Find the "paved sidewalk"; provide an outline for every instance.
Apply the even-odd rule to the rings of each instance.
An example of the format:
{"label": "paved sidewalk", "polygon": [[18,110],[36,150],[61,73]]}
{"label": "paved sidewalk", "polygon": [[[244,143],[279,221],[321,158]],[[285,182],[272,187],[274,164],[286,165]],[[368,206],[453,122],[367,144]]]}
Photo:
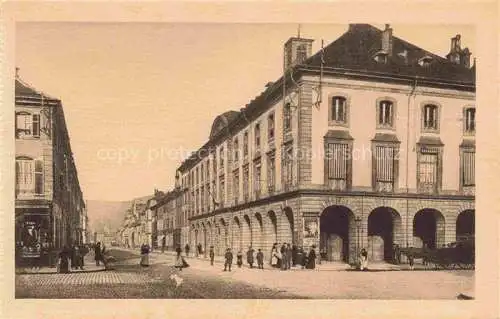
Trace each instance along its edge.
{"label": "paved sidewalk", "polygon": [[[357,271],[348,264],[340,262],[328,262],[322,261],[322,263],[316,263],[316,267],[315,271]],[[368,266],[369,271],[397,271],[406,270],[410,271],[410,268],[408,264],[403,264],[397,265],[385,262],[378,262],[374,263],[369,263]],[[209,257],[204,255],[195,256],[191,254],[187,258],[184,252],[182,255],[189,260],[194,259],[210,263]],[[421,264],[414,264],[414,270],[434,270],[427,265],[427,267]],[[223,265],[225,261],[223,256],[215,256],[214,263],[221,264]],[[281,270],[276,268],[272,268],[266,260],[264,262],[264,267],[269,270]],[[161,250],[154,250],[151,254],[151,256],[162,255]],[[246,262],[246,254],[243,257],[243,267],[246,268],[251,268]],[[162,254],[176,256],[176,253],[172,251],[166,251]],[[295,265],[297,266],[291,268],[292,271],[299,270],[303,270],[301,266]],[[237,267],[236,262],[236,256],[233,259],[233,267]],[[255,263],[253,268],[257,268],[257,264]]]}
{"label": "paved sidewalk", "polygon": [[[91,272],[104,271],[105,269],[104,265],[100,262],[100,266],[96,266],[93,252],[89,252],[84,258],[84,265],[83,270],[79,269],[70,269],[70,273],[84,273]],[[16,274],[57,274],[57,267],[50,267],[46,266],[44,267],[40,267],[39,269],[35,269],[30,267],[22,267],[16,268]]]}

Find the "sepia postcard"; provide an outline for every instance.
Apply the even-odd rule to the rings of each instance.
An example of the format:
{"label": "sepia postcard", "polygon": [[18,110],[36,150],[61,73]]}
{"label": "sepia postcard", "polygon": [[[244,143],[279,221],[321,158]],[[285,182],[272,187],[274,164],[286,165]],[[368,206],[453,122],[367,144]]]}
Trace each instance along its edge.
{"label": "sepia postcard", "polygon": [[231,317],[271,318],[297,316],[310,318],[377,317],[498,318],[498,178],[498,99],[494,89],[498,77],[495,2],[429,4],[418,2],[313,3],[105,2],[12,2],[4,4],[2,34],[2,177],[3,250],[6,317],[82,318]]}

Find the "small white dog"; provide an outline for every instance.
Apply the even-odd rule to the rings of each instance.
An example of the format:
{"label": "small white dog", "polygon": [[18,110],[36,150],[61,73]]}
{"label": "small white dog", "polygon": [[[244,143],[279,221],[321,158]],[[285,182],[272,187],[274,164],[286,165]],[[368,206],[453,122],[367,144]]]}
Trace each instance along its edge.
{"label": "small white dog", "polygon": [[169,278],[174,281],[175,281],[176,285],[176,287],[178,287],[182,284],[183,280],[184,279],[180,277],[176,274],[171,274]]}

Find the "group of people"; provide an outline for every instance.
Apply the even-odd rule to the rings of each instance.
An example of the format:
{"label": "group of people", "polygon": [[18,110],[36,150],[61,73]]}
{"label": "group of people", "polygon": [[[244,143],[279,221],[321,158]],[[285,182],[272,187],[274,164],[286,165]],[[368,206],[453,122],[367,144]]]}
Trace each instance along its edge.
{"label": "group of people", "polygon": [[[60,273],[69,273],[71,269],[74,270],[81,269],[79,270],[84,270],[84,258],[90,250],[86,245],[80,245],[75,243],[70,247],[64,246],[58,254],[57,265],[57,271]],[[102,259],[102,255],[100,247],[100,243],[98,243],[99,247],[99,252],[96,252],[96,261]]]}
{"label": "group of people", "polygon": [[271,266],[282,270],[289,270],[293,266],[299,265],[303,269],[316,269],[316,260],[317,256],[316,252],[316,248],[314,245],[310,248],[308,253],[305,252],[302,247],[291,246],[289,243],[283,243],[280,248],[278,243],[274,243],[271,250],[270,263]]}
{"label": "group of people", "polygon": [[[250,268],[254,268],[254,263],[256,258],[258,269],[264,269],[264,264],[263,262],[264,256],[260,248],[258,250],[254,259],[255,250],[250,246],[246,253],[247,262]],[[227,270],[231,271],[231,267],[233,262],[233,253],[231,248],[227,248],[224,256],[225,260],[224,265],[224,271],[228,271]],[[237,260],[236,265],[237,263],[238,268],[241,268],[243,264],[243,253],[240,249],[237,254]],[[210,258],[211,265],[213,266],[215,256],[214,247],[211,245],[209,254]]]}

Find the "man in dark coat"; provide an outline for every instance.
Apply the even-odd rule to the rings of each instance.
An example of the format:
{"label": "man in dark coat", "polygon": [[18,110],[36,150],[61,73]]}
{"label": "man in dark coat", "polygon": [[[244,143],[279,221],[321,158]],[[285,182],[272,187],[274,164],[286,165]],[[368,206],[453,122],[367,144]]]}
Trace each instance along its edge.
{"label": "man in dark coat", "polygon": [[164,253],[166,246],[166,236],[164,236],[162,237],[161,252]]}
{"label": "man in dark coat", "polygon": [[101,248],[101,243],[99,242],[98,241],[94,248],[94,252],[95,256],[96,266],[100,266],[100,263],[101,261],[104,262],[103,257],[102,251]]}
{"label": "man in dark coat", "polygon": [[264,255],[260,248],[258,251],[256,257],[259,270],[260,269],[264,269]]}
{"label": "man in dark coat", "polygon": [[189,244],[186,244],[185,247],[186,256],[189,256],[190,247]]}
{"label": "man in dark coat", "polygon": [[281,257],[281,270],[286,270],[287,268],[288,263],[287,260],[287,248],[285,244],[283,243],[280,249]]}
{"label": "man in dark coat", "polygon": [[210,263],[212,267],[214,264],[214,256],[215,258],[214,247],[212,246],[210,246],[209,255],[210,259]]}
{"label": "man in dark coat", "polygon": [[253,268],[254,258],[254,251],[252,247],[250,246],[247,252],[247,262],[250,266],[250,268]]}
{"label": "man in dark coat", "polygon": [[316,259],[316,257],[315,246],[313,245],[309,253],[307,260],[307,269],[315,269]]}
{"label": "man in dark coat", "polygon": [[69,259],[71,255],[71,253],[70,249],[66,246],[64,246],[62,250],[59,253],[58,258],[59,256],[59,261],[58,272],[61,273],[69,273],[70,271]]}
{"label": "man in dark coat", "polygon": [[228,267],[230,272],[231,271],[231,267],[233,259],[233,253],[232,253],[230,248],[227,248],[225,255],[225,258],[224,271],[228,271],[227,270]]}
{"label": "man in dark coat", "polygon": [[287,265],[286,264],[286,269],[291,269],[292,263],[292,258],[293,254],[292,249],[290,245],[291,244],[287,244],[286,255],[287,255],[286,259]]}

